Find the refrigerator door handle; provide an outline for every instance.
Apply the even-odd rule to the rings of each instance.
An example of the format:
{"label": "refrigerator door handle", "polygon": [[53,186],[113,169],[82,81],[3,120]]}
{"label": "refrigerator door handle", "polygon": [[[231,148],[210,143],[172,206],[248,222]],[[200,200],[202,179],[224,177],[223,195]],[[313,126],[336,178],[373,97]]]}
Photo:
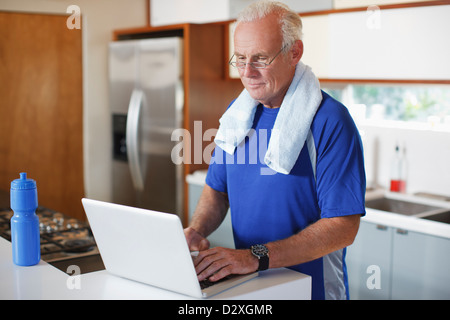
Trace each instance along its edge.
{"label": "refrigerator door handle", "polygon": [[126,137],[127,153],[131,176],[134,186],[138,191],[142,191],[144,188],[144,181],[140,162],[139,133],[139,119],[142,106],[145,102],[145,99],[143,91],[138,89],[134,89],[131,96],[128,111],[126,129]]}

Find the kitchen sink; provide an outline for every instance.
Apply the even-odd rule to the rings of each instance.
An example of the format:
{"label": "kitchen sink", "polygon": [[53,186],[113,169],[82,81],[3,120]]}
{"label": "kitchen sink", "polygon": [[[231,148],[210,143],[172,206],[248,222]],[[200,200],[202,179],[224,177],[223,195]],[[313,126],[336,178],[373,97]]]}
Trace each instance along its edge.
{"label": "kitchen sink", "polygon": [[421,217],[424,219],[440,222],[450,224],[450,210],[448,210],[446,211],[434,214],[428,215]]}
{"label": "kitchen sink", "polygon": [[366,198],[366,208],[374,209],[386,212],[399,214],[416,218],[419,218],[443,223],[450,224],[450,207],[444,203],[441,207],[439,202],[433,201],[424,201],[423,199],[412,197],[408,195],[386,193],[375,197]]}
{"label": "kitchen sink", "polygon": [[427,212],[438,210],[442,210],[443,208],[415,202],[411,202],[406,200],[402,200],[390,198],[383,196],[384,197],[368,200],[366,202],[366,207],[369,208],[383,211],[396,213],[411,216],[413,216]]}

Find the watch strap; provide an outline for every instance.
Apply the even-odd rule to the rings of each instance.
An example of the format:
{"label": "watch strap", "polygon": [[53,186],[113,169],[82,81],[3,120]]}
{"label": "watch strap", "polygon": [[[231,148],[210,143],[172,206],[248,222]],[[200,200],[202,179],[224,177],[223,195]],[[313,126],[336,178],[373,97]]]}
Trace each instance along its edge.
{"label": "watch strap", "polygon": [[258,271],[263,271],[268,269],[269,265],[269,257],[267,256],[261,256],[263,257],[259,257],[259,264]]}

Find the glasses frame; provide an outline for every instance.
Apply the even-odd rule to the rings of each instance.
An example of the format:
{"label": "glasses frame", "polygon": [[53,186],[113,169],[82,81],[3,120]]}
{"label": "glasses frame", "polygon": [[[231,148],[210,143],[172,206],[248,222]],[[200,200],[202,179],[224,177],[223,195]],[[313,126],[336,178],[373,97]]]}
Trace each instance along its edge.
{"label": "glasses frame", "polygon": [[[232,61],[232,60],[235,56],[235,54],[233,54],[228,63],[232,66],[238,69],[245,69],[247,65],[249,65],[253,68],[258,69],[264,69],[272,63],[280,54],[286,47],[287,46],[283,46],[279,52],[271,59],[269,63],[259,62],[247,62],[249,63],[244,62],[240,62]],[[240,65],[242,66],[238,66],[238,62]]]}

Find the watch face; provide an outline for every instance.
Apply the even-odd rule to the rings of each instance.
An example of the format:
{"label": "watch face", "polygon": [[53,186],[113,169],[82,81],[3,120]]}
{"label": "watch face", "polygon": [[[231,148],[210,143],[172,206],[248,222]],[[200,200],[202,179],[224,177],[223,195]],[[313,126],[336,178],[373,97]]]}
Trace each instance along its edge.
{"label": "watch face", "polygon": [[266,246],[262,245],[256,245],[252,246],[252,253],[257,256],[260,257],[267,256],[268,254],[268,248]]}

